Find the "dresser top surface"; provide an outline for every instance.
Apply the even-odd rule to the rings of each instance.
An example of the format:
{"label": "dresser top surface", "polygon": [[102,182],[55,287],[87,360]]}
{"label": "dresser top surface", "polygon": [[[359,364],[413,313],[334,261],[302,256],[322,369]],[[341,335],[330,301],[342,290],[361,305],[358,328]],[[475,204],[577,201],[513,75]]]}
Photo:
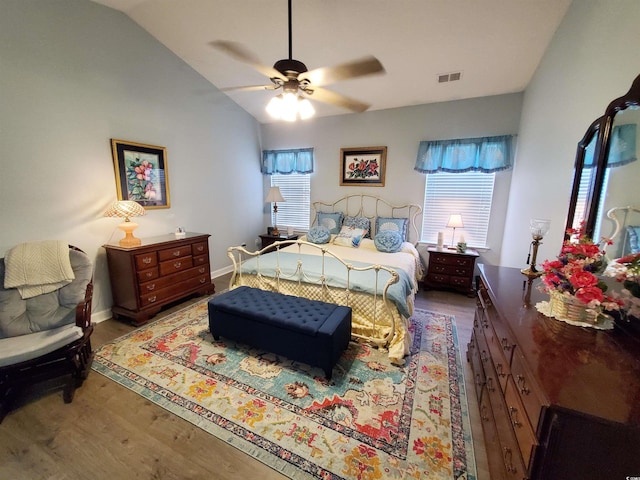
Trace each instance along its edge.
{"label": "dresser top surface", "polygon": [[538,278],[529,284],[526,278],[519,269],[484,265],[479,265],[479,269],[488,289],[493,305],[514,336],[517,344],[516,352],[523,356],[528,367],[551,404],[615,421],[640,425],[640,342],[617,330],[604,331],[570,325],[548,317],[538,312],[535,307],[536,303],[548,300],[548,295],[538,289],[541,282]]}
{"label": "dresser top surface", "polygon": [[174,233],[163,235],[144,238],[140,236],[141,245],[130,247],[119,246],[118,241],[104,245],[105,248],[127,251],[132,251],[147,247],[160,246],[165,243],[174,243],[182,241],[189,243],[202,236],[203,240],[211,236],[207,234],[191,232],[187,232],[184,237],[178,239]]}

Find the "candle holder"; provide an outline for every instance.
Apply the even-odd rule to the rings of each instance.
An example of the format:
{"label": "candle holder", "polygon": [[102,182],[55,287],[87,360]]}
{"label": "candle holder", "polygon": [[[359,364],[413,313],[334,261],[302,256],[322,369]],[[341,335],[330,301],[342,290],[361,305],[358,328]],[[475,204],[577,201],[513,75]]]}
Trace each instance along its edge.
{"label": "candle holder", "polygon": [[541,241],[548,231],[550,226],[550,220],[542,219],[530,219],[530,230],[533,240],[530,245],[527,261],[530,267],[520,270],[523,274],[530,278],[535,278],[543,274],[543,272],[537,270],[536,265],[537,254],[539,246],[542,242]]}

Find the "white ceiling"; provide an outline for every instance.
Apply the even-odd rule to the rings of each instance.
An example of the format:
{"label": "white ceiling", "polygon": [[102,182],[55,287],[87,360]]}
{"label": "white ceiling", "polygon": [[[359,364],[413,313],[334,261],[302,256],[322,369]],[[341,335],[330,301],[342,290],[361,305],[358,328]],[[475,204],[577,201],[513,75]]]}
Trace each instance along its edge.
{"label": "white ceiling", "polygon": [[[292,0],[293,58],[304,62],[309,69],[336,65],[369,55],[377,57],[385,68],[386,74],[352,79],[329,85],[328,89],[371,105],[370,110],[375,110],[524,91],[572,0]],[[265,65],[272,66],[277,60],[288,58],[288,33],[287,0],[92,0],[123,12],[218,88],[270,84],[268,79],[248,66],[228,57],[208,45],[213,39],[240,42]],[[263,124],[270,121],[264,109],[274,91],[225,92],[239,105]],[[313,101],[318,116],[346,114],[351,111]],[[438,84],[438,74],[462,71],[461,81]]]}

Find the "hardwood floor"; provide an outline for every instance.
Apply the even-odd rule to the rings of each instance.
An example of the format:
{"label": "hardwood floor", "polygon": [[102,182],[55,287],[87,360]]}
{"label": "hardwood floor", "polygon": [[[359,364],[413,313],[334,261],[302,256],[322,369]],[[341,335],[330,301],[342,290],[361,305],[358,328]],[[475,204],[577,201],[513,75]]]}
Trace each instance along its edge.
{"label": "hardwood floor", "polygon": [[[265,480],[286,479],[283,475],[131,391],[92,371],[83,386],[76,391],[73,403],[64,405],[61,391],[35,392],[8,415],[0,426],[0,479],[53,479],[57,480],[94,479],[257,479]],[[454,314],[467,385],[472,377],[465,353],[472,329],[475,301],[458,293],[434,291],[420,291],[416,299],[416,308]],[[467,393],[479,480],[489,480],[484,443],[475,395],[472,388],[467,388]],[[92,339],[95,348],[132,330],[132,326],[113,319],[97,324]],[[215,280],[218,291],[226,288],[229,280],[227,276]],[[159,316],[168,314],[198,299],[193,299],[162,312]]]}

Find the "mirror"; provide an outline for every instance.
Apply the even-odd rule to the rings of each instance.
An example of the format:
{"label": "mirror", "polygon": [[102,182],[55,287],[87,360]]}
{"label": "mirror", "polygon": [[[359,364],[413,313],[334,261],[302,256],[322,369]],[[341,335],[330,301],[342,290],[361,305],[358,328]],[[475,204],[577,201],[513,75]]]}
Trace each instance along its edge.
{"label": "mirror", "polygon": [[634,81],[628,93],[612,101],[607,108],[604,115],[593,122],[578,145],[574,171],[574,177],[567,219],[566,228],[574,228],[584,221],[586,234],[596,239],[612,235],[615,229],[613,220],[607,217],[607,212],[614,207],[640,205],[640,194],[636,186],[640,165],[637,139],[640,132],[640,74]]}

